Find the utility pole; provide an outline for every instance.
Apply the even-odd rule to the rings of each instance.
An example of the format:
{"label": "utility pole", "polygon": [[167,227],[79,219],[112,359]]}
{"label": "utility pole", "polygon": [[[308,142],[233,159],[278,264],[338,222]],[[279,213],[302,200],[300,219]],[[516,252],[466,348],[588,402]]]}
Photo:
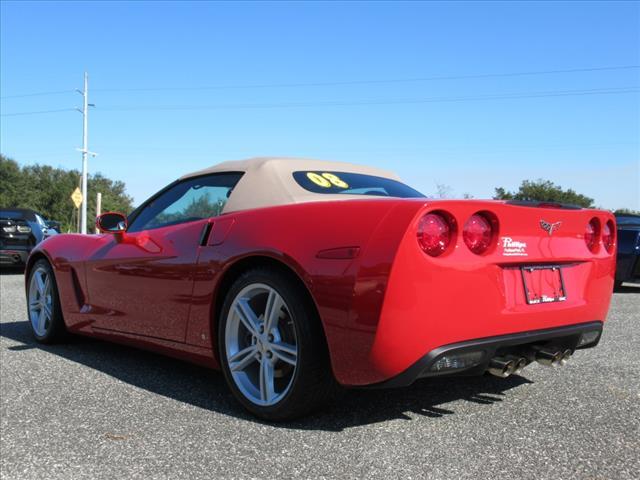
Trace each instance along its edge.
{"label": "utility pole", "polygon": [[[102,196],[101,192],[98,192],[96,198],[96,218],[100,216],[101,214],[101,206]],[[96,225],[95,232],[96,233],[100,233]]]}
{"label": "utility pole", "polygon": [[80,220],[81,231],[82,235],[87,233],[87,211],[88,195],[87,188],[88,166],[88,155],[91,154],[94,158],[96,154],[88,151],[88,107],[96,105],[88,103],[88,75],[86,71],[84,74],[84,86],[83,91],[76,90],[83,95],[83,106],[82,110],[77,109],[83,114],[83,144],[82,149],[78,149],[82,152],[82,178],[81,182],[82,200]]}

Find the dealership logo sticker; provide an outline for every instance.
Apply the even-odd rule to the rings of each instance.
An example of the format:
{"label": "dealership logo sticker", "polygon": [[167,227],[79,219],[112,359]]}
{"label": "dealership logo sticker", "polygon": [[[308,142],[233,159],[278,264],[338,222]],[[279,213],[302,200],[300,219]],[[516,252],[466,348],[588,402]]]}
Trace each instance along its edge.
{"label": "dealership logo sticker", "polygon": [[527,249],[527,244],[524,242],[514,240],[510,237],[501,237],[501,241],[503,250],[503,256],[528,256]]}
{"label": "dealership logo sticker", "polygon": [[562,222],[560,221],[554,223],[548,222],[544,220],[540,219],[540,225],[543,230],[544,230],[551,236],[554,231],[560,228]]}

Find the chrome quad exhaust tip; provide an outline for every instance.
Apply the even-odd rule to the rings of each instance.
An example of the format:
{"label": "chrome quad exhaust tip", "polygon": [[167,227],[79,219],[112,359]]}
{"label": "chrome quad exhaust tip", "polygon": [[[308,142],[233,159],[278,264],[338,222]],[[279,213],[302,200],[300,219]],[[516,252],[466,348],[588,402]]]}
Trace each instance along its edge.
{"label": "chrome quad exhaust tip", "polygon": [[574,350],[568,349],[562,349],[554,347],[545,347],[536,349],[524,356],[516,355],[507,355],[503,357],[495,357],[490,360],[487,371],[493,375],[502,378],[506,378],[513,374],[520,374],[522,371],[533,359],[540,364],[546,366],[557,367],[564,366],[572,356]]}
{"label": "chrome quad exhaust tip", "polygon": [[567,364],[573,353],[573,351],[569,349],[567,349],[562,352],[562,357],[560,360],[560,366],[563,366]]}
{"label": "chrome quad exhaust tip", "polygon": [[528,362],[527,358],[523,357],[515,356],[511,355],[506,357],[508,360],[512,360],[515,364],[514,368],[511,374],[520,374],[524,368],[528,365],[529,362]]}
{"label": "chrome quad exhaust tip", "polygon": [[542,365],[555,367],[564,366],[568,361],[572,355],[573,351],[569,349],[561,350],[553,348],[540,348],[535,353],[535,360]]}
{"label": "chrome quad exhaust tip", "polygon": [[505,378],[515,373],[520,373],[527,364],[527,360],[522,357],[509,356],[507,357],[496,357],[492,358],[487,371],[491,374],[501,378]]}

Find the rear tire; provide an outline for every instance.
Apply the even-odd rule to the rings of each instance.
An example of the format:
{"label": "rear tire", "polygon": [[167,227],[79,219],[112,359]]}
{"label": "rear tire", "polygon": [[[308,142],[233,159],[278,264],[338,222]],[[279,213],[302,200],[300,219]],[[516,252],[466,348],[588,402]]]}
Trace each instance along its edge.
{"label": "rear tire", "polygon": [[218,344],[223,374],[234,396],[245,408],[258,417],[271,421],[283,421],[302,416],[316,409],[328,401],[334,390],[335,382],[332,375],[323,331],[314,306],[300,282],[290,275],[268,268],[257,268],[245,272],[234,282],[226,296],[221,312],[218,334]]}
{"label": "rear tire", "polygon": [[52,268],[48,261],[43,258],[35,262],[30,272],[26,293],[29,324],[36,341],[45,344],[55,343],[65,339],[67,335],[66,327],[63,319],[55,276]]}

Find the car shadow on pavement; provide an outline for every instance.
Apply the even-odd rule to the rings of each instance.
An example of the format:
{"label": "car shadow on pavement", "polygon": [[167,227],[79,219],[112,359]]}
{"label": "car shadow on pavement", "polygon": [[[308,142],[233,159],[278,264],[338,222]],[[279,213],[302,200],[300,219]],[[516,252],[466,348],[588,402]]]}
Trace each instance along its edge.
{"label": "car shadow on pavement", "polygon": [[636,293],[640,293],[640,284],[626,284],[628,285],[623,285],[614,289],[614,293],[621,293],[625,294],[632,293],[630,294]]}
{"label": "car shadow on pavement", "polygon": [[24,266],[23,266],[2,265],[1,267],[0,265],[0,275],[13,275],[11,276],[23,275],[25,270]]}
{"label": "car shadow on pavement", "polygon": [[[222,375],[218,372],[157,354],[84,337],[72,337],[67,344],[43,345],[34,342],[27,321],[0,323],[0,336],[19,343],[8,347],[9,351],[18,354],[27,350],[36,349],[79,363],[142,389],[205,409],[255,422],[260,422],[245,412],[236,402],[227,388]],[[312,430],[340,431],[348,428],[397,419],[411,420],[416,415],[437,418],[456,413],[444,405],[451,402],[461,400],[489,406],[502,401],[506,391],[531,382],[522,376],[514,375],[505,379],[490,377],[461,377],[421,380],[408,387],[397,389],[355,389],[343,391],[334,402],[322,411],[303,419],[274,425],[281,428]]]}

